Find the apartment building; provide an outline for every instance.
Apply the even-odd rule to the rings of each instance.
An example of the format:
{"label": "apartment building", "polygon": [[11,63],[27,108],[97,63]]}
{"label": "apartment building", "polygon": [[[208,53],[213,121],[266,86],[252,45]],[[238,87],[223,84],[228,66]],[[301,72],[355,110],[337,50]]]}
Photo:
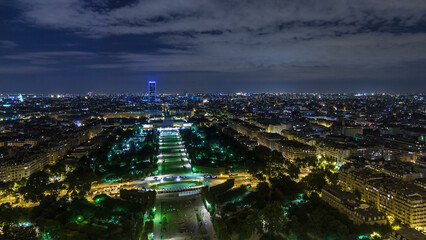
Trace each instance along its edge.
{"label": "apartment building", "polygon": [[358,166],[347,164],[340,169],[339,176],[339,183],[344,191],[355,192],[360,194],[362,200],[368,203],[379,211],[383,212],[414,228],[415,227],[422,228],[426,227],[426,189],[416,185],[374,170],[368,167]]}

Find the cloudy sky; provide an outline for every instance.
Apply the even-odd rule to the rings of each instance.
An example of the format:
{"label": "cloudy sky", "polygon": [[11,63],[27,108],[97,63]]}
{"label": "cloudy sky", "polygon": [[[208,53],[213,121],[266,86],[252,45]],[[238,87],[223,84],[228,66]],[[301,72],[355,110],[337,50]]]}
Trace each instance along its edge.
{"label": "cloudy sky", "polygon": [[426,0],[420,0],[205,0],[0,0],[0,92],[69,93],[85,93],[89,91],[103,93],[146,92],[148,80],[157,80],[158,92],[233,92],[237,91],[260,92],[335,92],[384,91],[393,92],[426,91]]}

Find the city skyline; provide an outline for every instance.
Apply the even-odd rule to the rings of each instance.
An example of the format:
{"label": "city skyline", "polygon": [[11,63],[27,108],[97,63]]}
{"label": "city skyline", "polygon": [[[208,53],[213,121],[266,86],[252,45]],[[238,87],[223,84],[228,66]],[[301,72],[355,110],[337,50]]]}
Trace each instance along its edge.
{"label": "city skyline", "polygon": [[323,1],[319,4],[312,1],[301,2],[247,1],[192,1],[188,0],[171,3],[163,1],[111,1],[104,3],[97,1],[41,1],[19,0],[15,1],[0,1],[0,80],[2,84],[1,93],[129,93],[146,92],[146,81],[154,78],[161,86],[162,93],[179,92],[209,93],[254,92],[420,92],[426,91],[424,63],[426,25],[426,3],[420,0],[402,1],[342,1],[338,3],[332,0]]}
{"label": "city skyline", "polygon": [[[424,239],[426,231],[426,144],[424,94],[240,94],[205,94],[189,95],[159,94],[156,101],[150,101],[149,96],[123,94],[109,95],[88,94],[83,96],[63,95],[0,95],[0,239],[46,239],[210,239],[214,240],[243,239],[266,239],[413,240]],[[144,84],[151,84],[151,100],[154,100],[155,86],[152,80]]]}

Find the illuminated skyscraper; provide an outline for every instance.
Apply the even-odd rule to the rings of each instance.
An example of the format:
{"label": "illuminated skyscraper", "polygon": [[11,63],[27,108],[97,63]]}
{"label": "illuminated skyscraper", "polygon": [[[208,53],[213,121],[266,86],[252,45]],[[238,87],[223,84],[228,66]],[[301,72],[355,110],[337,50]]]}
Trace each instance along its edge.
{"label": "illuminated skyscraper", "polygon": [[148,101],[151,102],[155,102],[156,100],[156,81],[149,81],[148,84]]}

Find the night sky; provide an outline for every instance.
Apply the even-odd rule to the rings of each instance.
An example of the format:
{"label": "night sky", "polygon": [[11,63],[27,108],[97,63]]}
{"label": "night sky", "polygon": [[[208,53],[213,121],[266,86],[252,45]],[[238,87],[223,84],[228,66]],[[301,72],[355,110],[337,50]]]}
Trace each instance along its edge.
{"label": "night sky", "polygon": [[424,92],[426,88],[426,0],[227,0],[75,0],[0,0],[0,93],[86,93],[90,91],[97,93],[146,93],[148,80],[157,80],[158,92],[249,92]]}

